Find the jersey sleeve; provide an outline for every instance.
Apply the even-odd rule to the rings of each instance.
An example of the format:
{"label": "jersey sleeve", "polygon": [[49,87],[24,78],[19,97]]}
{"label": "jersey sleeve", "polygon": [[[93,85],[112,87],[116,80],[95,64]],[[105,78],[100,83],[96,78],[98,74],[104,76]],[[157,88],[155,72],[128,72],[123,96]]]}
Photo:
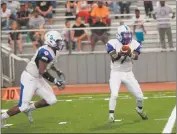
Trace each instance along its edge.
{"label": "jersey sleeve", "polygon": [[107,53],[112,52],[110,51],[115,50],[115,46],[113,42],[113,40],[109,40],[111,41],[108,41],[106,45],[106,49]]}
{"label": "jersey sleeve", "polygon": [[38,59],[44,62],[49,63],[54,59],[48,50],[47,50],[43,48],[39,50],[38,55]]}
{"label": "jersey sleeve", "polygon": [[134,47],[134,51],[136,51],[139,55],[141,52],[142,45],[135,40],[133,42]]}

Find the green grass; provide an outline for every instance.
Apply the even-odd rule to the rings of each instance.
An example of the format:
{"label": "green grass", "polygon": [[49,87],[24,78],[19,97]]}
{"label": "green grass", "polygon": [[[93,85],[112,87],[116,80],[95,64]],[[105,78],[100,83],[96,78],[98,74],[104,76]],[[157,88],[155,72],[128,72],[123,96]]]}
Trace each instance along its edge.
{"label": "green grass", "polygon": [[[145,100],[144,105],[145,105],[144,109],[148,115],[149,120],[144,121],[139,117],[135,111],[135,99],[128,93],[120,93],[116,109],[115,118],[123,120],[120,122],[116,122],[110,125],[106,124],[108,117],[108,101],[103,99],[109,97],[109,94],[101,94],[79,95],[65,95],[57,96],[58,100],[63,100],[52,106],[47,108],[39,109],[33,112],[33,116],[35,120],[34,124],[29,124],[25,115],[24,114],[20,114],[16,116],[9,118],[8,121],[9,124],[15,124],[8,128],[2,129],[2,133],[59,133],[74,132],[81,133],[85,132],[94,133],[125,133],[123,132],[130,133],[144,133],[142,132],[151,133],[161,133],[166,124],[167,120],[155,120],[153,119],[169,118],[170,115],[176,103],[176,98],[149,98]],[[144,97],[145,96],[149,97],[160,96],[175,96],[175,92],[154,92],[152,93],[145,93]],[[9,108],[16,104],[16,102],[8,101],[2,101],[2,108],[5,109]],[[83,98],[79,100],[79,97],[88,97],[90,96],[94,97],[92,99],[88,98]],[[128,95],[132,98],[127,99],[122,96]],[[61,124],[63,125],[57,124],[60,122],[67,122],[67,124]],[[36,96],[33,100],[40,100]],[[176,132],[176,127],[174,127],[173,132]],[[72,101],[63,101],[65,100],[69,100],[72,99]]]}

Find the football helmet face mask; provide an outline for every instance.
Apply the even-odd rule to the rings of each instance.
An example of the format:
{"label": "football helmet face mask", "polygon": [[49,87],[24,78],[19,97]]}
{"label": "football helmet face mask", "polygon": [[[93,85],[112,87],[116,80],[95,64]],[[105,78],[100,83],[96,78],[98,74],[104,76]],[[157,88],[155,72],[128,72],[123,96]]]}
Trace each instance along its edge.
{"label": "football helmet face mask", "polygon": [[62,50],[65,44],[61,35],[58,31],[50,31],[46,33],[45,36],[45,44],[46,44],[51,47],[56,49],[57,50]]}
{"label": "football helmet face mask", "polygon": [[122,25],[118,27],[116,36],[119,41],[124,45],[129,45],[127,44],[131,43],[132,39],[132,33],[130,29],[127,25]]}

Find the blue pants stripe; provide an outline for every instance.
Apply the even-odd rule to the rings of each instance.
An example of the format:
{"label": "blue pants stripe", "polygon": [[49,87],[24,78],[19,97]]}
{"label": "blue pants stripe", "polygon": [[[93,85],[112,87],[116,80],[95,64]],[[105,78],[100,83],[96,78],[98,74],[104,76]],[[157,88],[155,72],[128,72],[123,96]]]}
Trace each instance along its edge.
{"label": "blue pants stripe", "polygon": [[20,94],[20,99],[18,104],[19,108],[22,104],[23,91],[24,87],[21,83]]}

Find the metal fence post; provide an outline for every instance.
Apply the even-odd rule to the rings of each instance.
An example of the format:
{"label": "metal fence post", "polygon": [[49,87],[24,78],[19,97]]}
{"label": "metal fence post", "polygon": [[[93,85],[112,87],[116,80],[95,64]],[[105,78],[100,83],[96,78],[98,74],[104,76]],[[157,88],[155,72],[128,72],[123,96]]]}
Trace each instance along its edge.
{"label": "metal fence post", "polygon": [[14,32],[14,40],[15,38],[14,43],[14,54],[17,54],[16,45],[17,47],[17,40],[16,36],[17,38],[17,34],[18,33]]}
{"label": "metal fence post", "polygon": [[69,47],[69,53],[70,55],[72,50],[71,46],[72,48],[71,41],[71,31],[70,28],[68,34],[69,32],[69,39],[68,43]]}

